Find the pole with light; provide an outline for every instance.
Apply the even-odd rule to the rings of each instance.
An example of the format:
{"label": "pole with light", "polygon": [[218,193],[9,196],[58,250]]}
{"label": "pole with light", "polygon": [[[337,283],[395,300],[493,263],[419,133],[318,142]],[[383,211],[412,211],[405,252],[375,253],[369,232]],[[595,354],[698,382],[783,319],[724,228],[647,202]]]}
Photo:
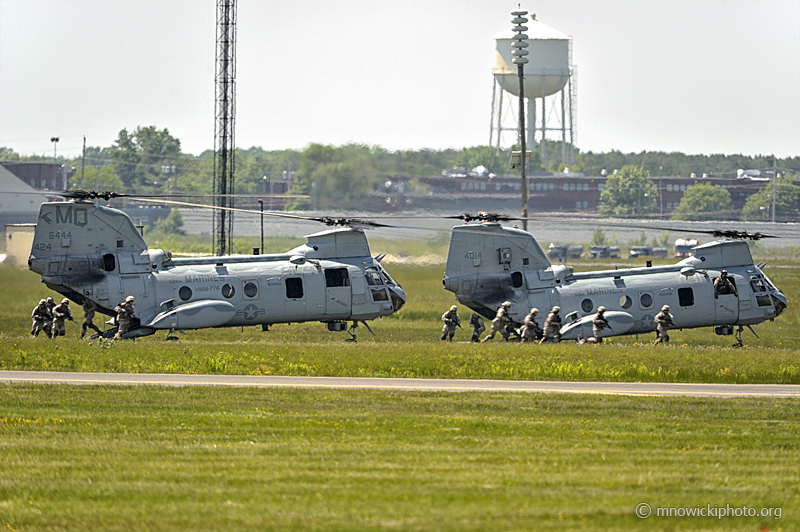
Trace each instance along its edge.
{"label": "pole with light", "polygon": [[257,200],[260,206],[261,215],[260,213],[261,221],[261,246],[260,251],[263,255],[264,251],[264,225],[263,227],[264,219],[264,213],[263,202],[261,199]]}
{"label": "pole with light", "polygon": [[511,11],[513,25],[512,30],[516,34],[512,41],[512,62],[517,65],[519,82],[519,137],[521,149],[520,155],[523,229],[527,232],[528,204],[528,191],[526,171],[526,136],[524,106],[524,65],[528,63],[527,56],[529,52],[525,49],[529,46],[527,41],[528,37],[524,32],[529,29],[524,24],[528,22],[527,16],[528,12],[523,10]]}

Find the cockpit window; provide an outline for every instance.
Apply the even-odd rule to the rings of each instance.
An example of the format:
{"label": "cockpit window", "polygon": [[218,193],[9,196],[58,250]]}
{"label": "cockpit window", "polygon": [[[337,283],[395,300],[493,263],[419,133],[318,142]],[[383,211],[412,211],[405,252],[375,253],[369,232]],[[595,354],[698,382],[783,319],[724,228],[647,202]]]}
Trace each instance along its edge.
{"label": "cockpit window", "polygon": [[370,286],[383,286],[384,282],[381,273],[376,268],[372,267],[365,268],[365,274],[367,282]]}

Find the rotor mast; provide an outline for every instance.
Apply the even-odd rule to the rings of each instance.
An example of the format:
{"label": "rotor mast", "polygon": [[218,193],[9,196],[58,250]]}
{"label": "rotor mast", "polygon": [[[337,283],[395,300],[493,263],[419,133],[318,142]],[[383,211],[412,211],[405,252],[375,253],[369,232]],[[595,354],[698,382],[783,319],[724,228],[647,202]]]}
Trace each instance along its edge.
{"label": "rotor mast", "polygon": [[234,207],[235,140],[235,86],[236,0],[217,0],[215,99],[215,140],[213,194],[217,195],[215,205],[222,208],[215,210],[213,218],[214,252],[218,257],[232,252],[233,211],[226,209]]}

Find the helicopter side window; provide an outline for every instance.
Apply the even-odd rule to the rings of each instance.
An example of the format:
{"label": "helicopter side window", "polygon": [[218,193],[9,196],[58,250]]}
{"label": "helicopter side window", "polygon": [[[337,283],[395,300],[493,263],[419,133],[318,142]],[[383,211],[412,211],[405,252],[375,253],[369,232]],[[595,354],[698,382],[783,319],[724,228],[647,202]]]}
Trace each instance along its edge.
{"label": "helicopter side window", "polygon": [[653,302],[653,298],[651,294],[645,292],[640,295],[640,304],[642,308],[648,308],[652,306]]}
{"label": "helicopter side window", "polygon": [[685,288],[679,288],[678,291],[679,306],[684,307],[692,306],[694,304],[694,300],[693,289],[687,287]]}
{"label": "helicopter side window", "polygon": [[246,282],[243,288],[244,295],[249,298],[255,298],[258,293],[258,288],[256,284],[252,282]]}
{"label": "helicopter side window", "polygon": [[116,262],[115,255],[110,253],[108,253],[103,255],[103,266],[104,270],[109,272],[114,271],[116,266]]}
{"label": "helicopter side window", "polygon": [[345,287],[350,286],[349,276],[347,268],[333,268],[333,269],[325,269],[326,287]]}
{"label": "helicopter side window", "polygon": [[581,303],[581,307],[583,311],[583,312],[588,313],[592,311],[594,307],[593,303],[591,299],[585,298]]}
{"label": "helicopter side window", "polygon": [[631,307],[633,302],[630,296],[625,295],[621,297],[619,301],[621,308],[626,309],[632,308]]}
{"label": "helicopter side window", "polygon": [[222,295],[226,298],[232,298],[235,293],[235,288],[230,284],[225,284],[222,288]]}
{"label": "helicopter side window", "polygon": [[285,279],[286,294],[287,298],[292,299],[298,299],[303,298],[304,293],[303,288],[302,278],[298,277],[291,277]]}
{"label": "helicopter side window", "polygon": [[190,300],[193,294],[193,293],[190,287],[186,286],[182,286],[179,290],[179,297],[184,301]]}
{"label": "helicopter side window", "polygon": [[759,307],[768,307],[772,305],[771,300],[769,295],[756,295],[756,297],[757,303]]}
{"label": "helicopter side window", "polygon": [[521,272],[513,272],[511,275],[511,281],[512,285],[514,288],[518,288],[522,287],[523,283],[523,276]]}
{"label": "helicopter side window", "polygon": [[371,289],[373,301],[375,302],[380,301],[388,301],[389,299],[385,289],[381,287],[380,288],[376,287]]}

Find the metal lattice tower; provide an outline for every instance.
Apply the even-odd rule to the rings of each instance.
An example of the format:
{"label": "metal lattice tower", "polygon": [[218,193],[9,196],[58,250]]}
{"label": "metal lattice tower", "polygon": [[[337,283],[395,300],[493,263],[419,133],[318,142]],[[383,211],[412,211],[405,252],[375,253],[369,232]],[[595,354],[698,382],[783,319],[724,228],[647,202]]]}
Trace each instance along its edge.
{"label": "metal lattice tower", "polygon": [[236,0],[218,0],[217,5],[215,95],[215,141],[213,194],[218,195],[215,199],[215,205],[222,208],[215,210],[213,219],[214,253],[219,256],[231,253],[233,225],[233,212],[225,208],[234,208],[235,138],[235,76],[236,72],[235,59],[236,31]]}

